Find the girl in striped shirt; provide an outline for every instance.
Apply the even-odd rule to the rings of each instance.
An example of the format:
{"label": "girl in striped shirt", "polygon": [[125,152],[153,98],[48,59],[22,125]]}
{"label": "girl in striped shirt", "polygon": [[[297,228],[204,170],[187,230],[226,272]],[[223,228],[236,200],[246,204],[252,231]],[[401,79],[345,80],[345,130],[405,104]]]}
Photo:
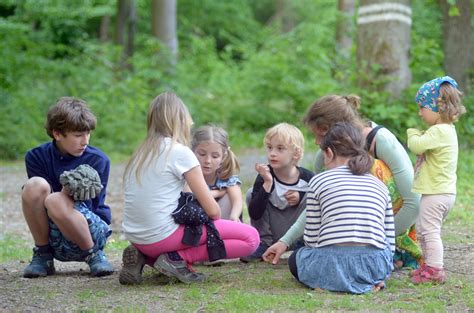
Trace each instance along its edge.
{"label": "girl in striped shirt", "polygon": [[[324,137],[320,147],[323,153],[325,166],[328,170],[315,176],[310,182],[305,217],[304,234],[305,246],[292,254],[289,259],[290,271],[300,282],[312,288],[319,288],[327,290],[360,294],[382,289],[393,268],[393,254],[395,249],[393,213],[388,189],[382,182],[368,173],[374,161],[364,148],[365,141],[359,128],[349,123],[341,122],[335,124]],[[281,240],[264,253],[264,259],[269,260],[278,255],[283,244],[285,251],[287,247]]]}

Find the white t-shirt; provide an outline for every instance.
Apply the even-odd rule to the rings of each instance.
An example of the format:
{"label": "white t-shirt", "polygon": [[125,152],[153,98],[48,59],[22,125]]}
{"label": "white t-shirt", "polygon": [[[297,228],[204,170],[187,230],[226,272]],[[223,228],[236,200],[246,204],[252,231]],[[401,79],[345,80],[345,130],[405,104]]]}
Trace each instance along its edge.
{"label": "white t-shirt", "polygon": [[172,144],[171,138],[166,137],[162,142],[160,149],[160,154],[147,169],[143,170],[140,179],[140,183],[137,182],[135,172],[132,171],[130,177],[127,178],[124,184],[125,194],[125,203],[122,227],[125,235],[128,240],[134,243],[143,244],[150,244],[161,241],[169,236],[180,226],[174,222],[171,213],[176,209],[181,192],[185,183],[183,174],[200,164],[190,148],[178,143]]}

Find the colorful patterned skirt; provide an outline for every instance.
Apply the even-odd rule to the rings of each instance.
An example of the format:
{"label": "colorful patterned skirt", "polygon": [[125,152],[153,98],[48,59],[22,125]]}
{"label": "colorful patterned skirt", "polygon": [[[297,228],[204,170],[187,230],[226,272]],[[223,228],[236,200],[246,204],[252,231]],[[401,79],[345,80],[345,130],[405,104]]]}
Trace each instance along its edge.
{"label": "colorful patterned skirt", "polygon": [[[416,234],[415,225],[412,225],[405,233],[396,237],[396,250],[394,258],[394,262],[396,263],[398,268],[405,267],[417,268],[423,262],[421,249],[416,238]],[[403,200],[398,190],[392,173],[388,166],[381,160],[376,159],[371,169],[371,173],[383,182],[388,188],[391,197],[394,216],[398,213],[403,204]]]}

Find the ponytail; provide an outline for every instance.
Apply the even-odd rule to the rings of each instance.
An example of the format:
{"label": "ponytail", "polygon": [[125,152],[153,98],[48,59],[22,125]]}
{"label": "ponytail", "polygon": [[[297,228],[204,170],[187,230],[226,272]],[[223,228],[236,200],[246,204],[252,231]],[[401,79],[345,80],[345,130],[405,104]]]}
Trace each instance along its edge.
{"label": "ponytail", "polygon": [[362,175],[369,172],[372,166],[374,161],[371,155],[364,150],[360,154],[350,158],[348,162],[348,166],[352,174],[357,175]]}
{"label": "ponytail", "polygon": [[225,152],[225,155],[221,166],[218,171],[218,176],[219,178],[224,180],[229,178],[233,175],[237,175],[240,171],[240,166],[238,161],[235,155],[229,146],[228,148]]}

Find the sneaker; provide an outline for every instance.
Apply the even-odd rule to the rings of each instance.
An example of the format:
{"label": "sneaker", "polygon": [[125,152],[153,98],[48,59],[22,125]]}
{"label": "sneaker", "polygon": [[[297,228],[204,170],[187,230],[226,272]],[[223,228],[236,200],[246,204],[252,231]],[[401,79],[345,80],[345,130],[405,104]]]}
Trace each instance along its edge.
{"label": "sneaker", "polygon": [[175,277],[179,279],[182,283],[202,282],[206,279],[205,275],[201,273],[197,273],[190,269],[187,265],[185,261],[172,261],[166,253],[160,255],[157,259],[154,264],[154,268],[158,269],[162,273],[169,277]]}
{"label": "sneaker", "polygon": [[23,277],[27,278],[31,278],[44,277],[48,275],[52,275],[55,273],[54,260],[53,254],[50,252],[40,252],[38,247],[33,247],[33,255],[32,259],[30,263],[24,270]]}
{"label": "sneaker", "polygon": [[87,256],[85,261],[89,264],[91,274],[92,276],[97,277],[103,276],[110,275],[114,272],[114,268],[113,267],[108,261],[103,250],[99,250],[97,251],[92,253]]}
{"label": "sneaker", "polygon": [[119,276],[119,280],[120,284],[140,284],[142,281],[142,271],[144,266],[146,262],[146,257],[137,249],[132,245],[130,245],[124,249],[122,257],[122,269]]}
{"label": "sneaker", "polygon": [[437,268],[426,265],[423,271],[420,271],[418,275],[413,276],[411,279],[414,284],[426,283],[430,282],[435,283],[444,283],[446,279],[446,274],[443,268]]}
{"label": "sneaker", "polygon": [[243,257],[240,258],[240,261],[244,263],[254,262],[258,262],[263,261],[262,256],[264,253],[269,247],[266,243],[261,242],[259,245],[259,246],[255,252],[253,254]]}
{"label": "sneaker", "polygon": [[421,272],[425,270],[427,266],[426,263],[422,263],[418,268],[410,272],[410,275],[411,277],[420,275]]}

